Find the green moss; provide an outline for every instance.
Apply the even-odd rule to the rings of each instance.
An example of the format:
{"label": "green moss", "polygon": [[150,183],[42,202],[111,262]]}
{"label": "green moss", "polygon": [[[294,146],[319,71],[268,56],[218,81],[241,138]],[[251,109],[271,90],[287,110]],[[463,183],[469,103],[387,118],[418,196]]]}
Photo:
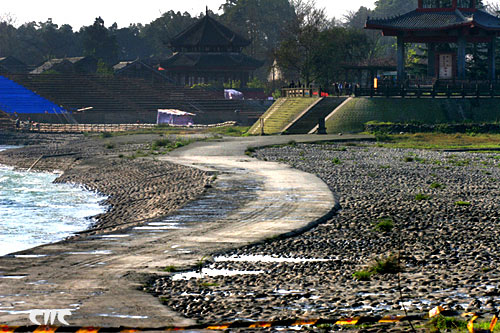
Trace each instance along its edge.
{"label": "green moss", "polygon": [[466,201],[456,201],[455,204],[457,206],[470,206],[471,204],[470,202]]}

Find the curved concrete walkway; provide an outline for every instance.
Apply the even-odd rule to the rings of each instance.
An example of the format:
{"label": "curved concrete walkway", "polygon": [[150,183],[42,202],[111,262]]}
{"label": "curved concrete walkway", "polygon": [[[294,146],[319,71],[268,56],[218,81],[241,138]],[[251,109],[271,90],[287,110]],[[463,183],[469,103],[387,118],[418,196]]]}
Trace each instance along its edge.
{"label": "curved concrete walkway", "polygon": [[73,315],[65,318],[71,325],[104,326],[155,327],[169,325],[191,325],[192,321],[182,317],[160,304],[157,298],[138,290],[150,273],[161,274],[161,269],[167,266],[193,266],[202,258],[215,252],[229,249],[280,235],[293,233],[312,226],[331,214],[337,203],[328,187],[317,177],[288,167],[283,164],[259,161],[244,155],[246,147],[285,143],[291,140],[306,141],[349,139],[353,137],[319,136],[281,136],[273,137],[230,138],[220,141],[198,142],[178,150],[165,157],[168,161],[216,171],[218,176],[214,191],[224,182],[260,183],[253,198],[240,207],[210,221],[205,221],[203,211],[198,214],[199,220],[186,223],[185,227],[172,229],[172,224],[165,220],[151,223],[139,228],[131,228],[123,232],[46,245],[11,256],[0,257],[0,324],[19,325],[29,325],[28,311],[34,309],[70,309]]}

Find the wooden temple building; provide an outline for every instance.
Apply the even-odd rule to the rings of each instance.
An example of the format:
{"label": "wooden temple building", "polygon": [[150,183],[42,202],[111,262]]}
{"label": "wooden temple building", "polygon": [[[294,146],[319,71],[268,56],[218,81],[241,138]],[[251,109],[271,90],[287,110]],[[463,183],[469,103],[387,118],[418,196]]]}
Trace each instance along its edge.
{"label": "wooden temple building", "polygon": [[[476,0],[418,0],[418,8],[406,14],[394,17],[381,19],[368,18],[365,28],[370,29],[382,30],[384,36],[392,36],[397,37],[397,74],[398,82],[404,82],[406,78],[405,71],[405,43],[427,43],[428,63],[427,73],[429,77],[441,80],[466,80],[466,48],[468,43],[488,43],[488,80],[496,81],[495,55],[496,37],[500,36],[500,19],[476,7]],[[455,44],[453,48],[439,47],[444,44]]]}
{"label": "wooden temple building", "polygon": [[174,53],[170,58],[161,62],[159,69],[179,85],[189,85],[218,82],[223,83],[233,81],[240,81],[242,86],[246,85],[252,72],[263,65],[263,63],[242,53],[243,49],[252,43],[209,16],[208,9],[205,16],[172,39],[168,44]]}

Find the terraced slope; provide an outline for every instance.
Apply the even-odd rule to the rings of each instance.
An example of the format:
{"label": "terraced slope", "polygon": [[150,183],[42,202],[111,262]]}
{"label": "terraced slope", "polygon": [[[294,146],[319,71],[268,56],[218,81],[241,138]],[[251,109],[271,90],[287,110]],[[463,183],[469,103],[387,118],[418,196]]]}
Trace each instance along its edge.
{"label": "terraced slope", "polygon": [[347,99],[345,98],[329,97],[322,100],[308,111],[308,112],[294,122],[288,125],[286,132],[288,134],[306,134],[317,125],[320,118],[324,118],[328,115],[343,102]]}
{"label": "terraced slope", "polygon": [[263,119],[264,125],[264,134],[274,134],[281,133],[291,121],[297,117],[301,113],[315,103],[318,102],[318,98],[280,98],[268,109],[250,129],[248,133],[256,135],[261,133],[261,119]]}
{"label": "terraced slope", "polygon": [[406,99],[366,98],[362,97],[360,98],[353,98],[340,108],[326,121],[327,133],[351,132],[350,133],[363,131],[365,123],[370,121],[393,122],[399,122],[404,123],[415,122],[428,124],[447,123],[476,122],[492,122],[500,120],[500,99],[448,99],[444,98],[440,99]]}
{"label": "terraced slope", "polygon": [[4,112],[0,110],[0,130],[5,130],[14,129],[14,121]]}

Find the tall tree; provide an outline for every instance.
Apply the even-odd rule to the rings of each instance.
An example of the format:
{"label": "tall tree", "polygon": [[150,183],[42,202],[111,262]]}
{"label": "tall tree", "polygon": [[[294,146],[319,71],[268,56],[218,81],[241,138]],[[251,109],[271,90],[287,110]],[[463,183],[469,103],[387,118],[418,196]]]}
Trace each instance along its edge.
{"label": "tall tree", "polygon": [[326,30],[331,22],[328,20],[324,9],[317,8],[315,1],[304,1],[298,0],[293,3],[295,13],[295,17],[288,25],[285,30],[283,40],[275,52],[275,57],[280,68],[285,71],[298,73],[303,80],[308,85],[315,80],[315,61],[316,51],[321,48],[321,42],[318,37],[321,31]]}
{"label": "tall tree", "polygon": [[93,56],[98,59],[101,59],[109,65],[112,65],[116,63],[118,59],[118,47],[115,34],[114,36],[104,25],[104,20],[100,17],[95,19],[94,25],[83,27],[82,26],[81,31],[83,42],[84,54]]}
{"label": "tall tree", "polygon": [[196,17],[192,17],[188,12],[180,13],[182,12],[169,11],[164,13],[158,18],[147,25],[141,31],[141,35],[153,49],[153,56],[159,58],[170,56],[172,53],[168,47],[168,43],[171,39],[184,30],[196,21]]}

